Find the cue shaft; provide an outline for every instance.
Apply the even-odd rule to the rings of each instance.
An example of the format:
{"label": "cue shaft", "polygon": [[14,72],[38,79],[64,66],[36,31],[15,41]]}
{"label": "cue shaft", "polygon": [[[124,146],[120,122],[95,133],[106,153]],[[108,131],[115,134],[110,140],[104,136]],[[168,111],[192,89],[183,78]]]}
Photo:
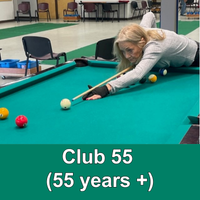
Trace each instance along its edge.
{"label": "cue shaft", "polygon": [[73,98],[72,101],[73,101],[90,92],[96,88],[103,85],[104,84],[115,78],[124,73],[132,69],[132,65],[131,67],[129,67],[125,69],[113,76],[109,78],[95,86],[88,90]]}

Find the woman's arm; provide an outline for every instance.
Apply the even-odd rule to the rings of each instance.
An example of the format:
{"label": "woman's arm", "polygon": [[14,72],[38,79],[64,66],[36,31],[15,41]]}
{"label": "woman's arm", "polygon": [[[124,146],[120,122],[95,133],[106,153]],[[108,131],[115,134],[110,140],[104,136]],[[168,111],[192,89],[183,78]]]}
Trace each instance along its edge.
{"label": "woman's arm", "polygon": [[92,100],[99,99],[106,96],[111,93],[113,94],[114,93],[121,89],[126,87],[142,79],[154,66],[162,56],[162,51],[160,45],[156,42],[152,42],[148,43],[146,48],[142,59],[134,69],[126,73],[126,74],[119,78],[113,80],[109,82],[105,85],[101,87],[95,88],[92,92],[85,95],[84,95],[83,99],[86,100]]}
{"label": "woman's arm", "polygon": [[152,69],[161,58],[163,53],[160,42],[154,41],[152,41],[148,43],[147,44],[145,47],[143,56],[141,60],[136,66],[134,69],[128,72],[123,76],[107,83],[112,87],[110,93],[115,93],[119,90],[135,83],[138,81],[139,81]]}
{"label": "woman's arm", "polygon": [[143,17],[141,22],[140,25],[141,26],[144,28],[157,28],[156,24],[156,20],[155,15],[151,12],[147,12],[149,13],[146,13]]}

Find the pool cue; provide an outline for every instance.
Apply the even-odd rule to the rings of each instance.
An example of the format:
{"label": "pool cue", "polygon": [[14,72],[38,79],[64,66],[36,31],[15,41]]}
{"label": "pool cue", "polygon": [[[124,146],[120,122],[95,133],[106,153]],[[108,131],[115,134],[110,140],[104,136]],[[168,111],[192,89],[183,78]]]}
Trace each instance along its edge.
{"label": "pool cue", "polygon": [[96,88],[103,85],[104,84],[113,79],[126,72],[133,68],[132,66],[130,67],[129,67],[125,69],[113,76],[109,78],[95,86],[88,90],[73,98],[72,101],[73,101],[90,92]]}

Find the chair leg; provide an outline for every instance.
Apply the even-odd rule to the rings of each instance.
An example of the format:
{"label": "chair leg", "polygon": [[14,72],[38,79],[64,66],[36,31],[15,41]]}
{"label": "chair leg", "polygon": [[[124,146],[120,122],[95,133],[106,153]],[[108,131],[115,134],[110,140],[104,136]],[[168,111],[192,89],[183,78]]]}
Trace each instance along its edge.
{"label": "chair leg", "polygon": [[29,57],[27,57],[26,64],[25,72],[25,76],[27,76],[27,72],[28,68]]}
{"label": "chair leg", "polygon": [[56,66],[57,67],[58,67],[59,61],[59,57],[57,57]]}
{"label": "chair leg", "polygon": [[140,17],[141,13],[141,11],[139,10],[137,18]]}
{"label": "chair leg", "polygon": [[49,19],[51,21],[50,13],[48,9]]}
{"label": "chair leg", "polygon": [[19,14],[17,10],[17,22],[19,22]]}
{"label": "chair leg", "polygon": [[83,10],[83,22],[85,22],[85,12]]}
{"label": "chair leg", "polygon": [[65,52],[64,55],[63,54],[65,62],[67,62],[67,57]]}
{"label": "chair leg", "polygon": [[135,11],[134,9],[132,17],[134,17]]}
{"label": "chair leg", "polygon": [[39,21],[39,15],[37,10],[35,10],[35,22],[36,20]]}
{"label": "chair leg", "polygon": [[49,21],[48,16],[48,10],[47,13],[47,23]]}
{"label": "chair leg", "polygon": [[29,11],[30,22],[32,22],[31,13],[31,11]]}
{"label": "chair leg", "polygon": [[118,23],[120,21],[119,10],[117,11],[118,19]]}
{"label": "chair leg", "polygon": [[37,59],[36,60],[36,64],[37,72],[39,72],[39,63]]}

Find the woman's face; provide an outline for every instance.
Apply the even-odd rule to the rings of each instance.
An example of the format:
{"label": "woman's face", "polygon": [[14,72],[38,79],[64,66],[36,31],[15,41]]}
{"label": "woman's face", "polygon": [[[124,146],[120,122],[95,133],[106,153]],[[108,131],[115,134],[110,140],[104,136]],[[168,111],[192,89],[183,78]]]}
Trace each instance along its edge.
{"label": "woman's face", "polygon": [[119,48],[122,52],[125,58],[129,60],[131,63],[135,63],[139,60],[137,59],[140,59],[142,55],[142,48],[140,48],[136,45],[131,42],[119,42],[118,44]]}

